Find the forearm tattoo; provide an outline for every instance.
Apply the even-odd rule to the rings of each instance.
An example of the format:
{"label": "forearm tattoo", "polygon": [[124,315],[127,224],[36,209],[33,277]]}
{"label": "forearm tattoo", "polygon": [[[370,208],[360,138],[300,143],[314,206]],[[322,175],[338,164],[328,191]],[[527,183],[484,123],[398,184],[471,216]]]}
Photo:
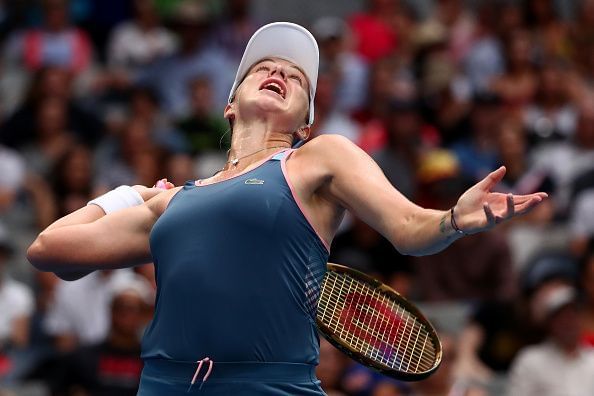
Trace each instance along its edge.
{"label": "forearm tattoo", "polygon": [[447,214],[444,214],[441,219],[440,222],[439,227],[442,234],[446,233],[446,222]]}

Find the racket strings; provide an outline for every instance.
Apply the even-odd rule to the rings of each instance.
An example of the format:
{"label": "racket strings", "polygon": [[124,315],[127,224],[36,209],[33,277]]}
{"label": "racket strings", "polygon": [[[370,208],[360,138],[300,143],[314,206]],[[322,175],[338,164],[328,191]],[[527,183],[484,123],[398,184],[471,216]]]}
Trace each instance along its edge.
{"label": "racket strings", "polygon": [[[388,328],[390,322],[382,317],[377,310],[373,310],[368,305],[362,307],[368,314],[371,310],[373,314],[370,323],[364,322],[353,316],[353,323],[362,327],[371,335],[387,343],[388,346],[394,347],[393,341],[398,335],[405,336],[399,338],[401,342],[404,337],[408,338],[404,347],[404,355],[409,357],[408,361],[401,359],[398,367],[400,370],[405,362],[407,371],[413,363],[413,358],[418,359],[414,369],[417,370],[422,360],[427,364],[431,366],[432,362],[428,356],[424,356],[428,334],[414,318],[411,322],[411,317],[406,311],[400,312],[398,307],[390,300],[386,299],[386,296],[376,291],[372,294],[377,301],[381,295],[383,303],[390,303],[393,310],[408,317],[402,332],[393,333],[394,327]],[[346,328],[343,327],[338,334],[344,338],[351,342],[357,348],[365,347],[364,352],[376,359],[380,358],[376,348],[369,343],[361,342],[362,338],[357,338],[347,332],[345,334]],[[425,333],[422,346],[416,347],[420,337],[423,332]],[[414,343],[410,350],[410,354],[407,353],[413,334],[416,334]],[[389,330],[387,341],[384,337],[385,330]],[[432,344],[426,352],[433,351],[434,356],[434,348]],[[331,297],[330,300],[336,308],[336,300]],[[389,365],[389,359],[384,359],[384,363]],[[378,320],[383,322],[377,327]],[[353,290],[352,285],[348,290],[349,292]],[[399,344],[397,349],[402,349]],[[332,285],[336,288],[336,282]],[[362,289],[361,284],[358,290]],[[356,301],[355,305],[361,301]],[[376,351],[375,355],[371,352]]]}
{"label": "racket strings", "polygon": [[391,369],[416,373],[428,371],[433,368],[436,362],[436,349],[431,335],[426,329],[424,324],[419,321],[403,307],[384,293],[360,281],[345,274],[329,271],[323,285],[318,306],[318,319],[332,332],[354,349],[361,352],[364,356],[385,365]]}
{"label": "racket strings", "polygon": [[[387,340],[384,337],[384,333],[381,328],[373,332],[373,316],[370,325],[353,317],[353,324],[358,325],[367,331],[367,335],[374,337],[384,343],[383,350],[379,349],[377,343],[370,343],[361,338],[354,337],[353,334],[345,333],[348,328],[342,328],[339,334],[358,350],[360,350],[369,357],[381,362],[391,368],[408,371],[414,366],[414,371],[418,371],[419,365],[422,370],[431,368],[434,362],[429,358],[425,352],[427,344],[428,333],[423,337],[419,337],[420,325],[413,320],[407,317],[408,321],[395,333],[391,330]],[[419,338],[423,338],[423,346],[416,347]],[[391,347],[392,353],[385,355],[386,349]],[[414,344],[411,344],[413,334],[416,334]],[[400,341],[398,345],[394,344],[397,336]],[[400,359],[396,360],[390,359],[392,356],[398,358],[400,354]],[[385,327],[388,321],[385,321],[381,327]],[[369,307],[364,307],[369,314]],[[405,345],[401,342],[406,338]],[[395,348],[398,353],[393,354]],[[427,351],[434,348],[431,346]]]}

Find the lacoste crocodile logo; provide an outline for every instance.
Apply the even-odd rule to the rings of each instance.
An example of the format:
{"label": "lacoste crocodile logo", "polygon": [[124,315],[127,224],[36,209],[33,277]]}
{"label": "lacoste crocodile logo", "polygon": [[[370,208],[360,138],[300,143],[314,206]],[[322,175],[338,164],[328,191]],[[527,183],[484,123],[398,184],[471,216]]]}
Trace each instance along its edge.
{"label": "lacoste crocodile logo", "polygon": [[253,178],[245,180],[245,184],[248,185],[260,185],[264,184],[264,180],[259,179],[255,178]]}

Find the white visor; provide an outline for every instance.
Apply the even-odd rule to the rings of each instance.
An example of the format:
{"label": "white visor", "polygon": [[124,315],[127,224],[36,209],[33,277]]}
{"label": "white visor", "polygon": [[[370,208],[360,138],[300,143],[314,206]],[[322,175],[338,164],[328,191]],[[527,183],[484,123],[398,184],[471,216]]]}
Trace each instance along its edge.
{"label": "white visor", "polygon": [[255,32],[248,42],[239,66],[234,83],[230,92],[229,101],[230,104],[237,88],[251,67],[257,62],[264,58],[277,57],[290,61],[302,69],[309,80],[310,88],[310,96],[308,125],[312,124],[314,120],[314,100],[318,76],[319,52],[316,40],[308,30],[297,24],[286,22],[275,22],[264,26]]}

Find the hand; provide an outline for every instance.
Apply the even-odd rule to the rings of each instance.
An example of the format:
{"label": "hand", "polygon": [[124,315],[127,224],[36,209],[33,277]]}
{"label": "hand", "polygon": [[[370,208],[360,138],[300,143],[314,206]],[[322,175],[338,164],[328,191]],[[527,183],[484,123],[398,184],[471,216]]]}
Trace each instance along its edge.
{"label": "hand", "polygon": [[161,179],[154,184],[156,185],[151,188],[140,185],[136,185],[132,186],[141,196],[145,202],[155,196],[165,191],[175,187],[172,183],[167,181],[167,179]]}
{"label": "hand", "polygon": [[531,210],[549,196],[545,193],[541,192],[525,195],[506,194],[491,192],[491,189],[502,179],[507,169],[503,166],[492,172],[481,181],[465,192],[459,199],[454,209],[455,221],[459,228],[467,234],[472,234],[487,230],[502,222],[526,213]]}
{"label": "hand", "polygon": [[165,178],[158,180],[153,187],[159,188],[165,190],[170,189],[175,187],[173,183],[170,182]]}

